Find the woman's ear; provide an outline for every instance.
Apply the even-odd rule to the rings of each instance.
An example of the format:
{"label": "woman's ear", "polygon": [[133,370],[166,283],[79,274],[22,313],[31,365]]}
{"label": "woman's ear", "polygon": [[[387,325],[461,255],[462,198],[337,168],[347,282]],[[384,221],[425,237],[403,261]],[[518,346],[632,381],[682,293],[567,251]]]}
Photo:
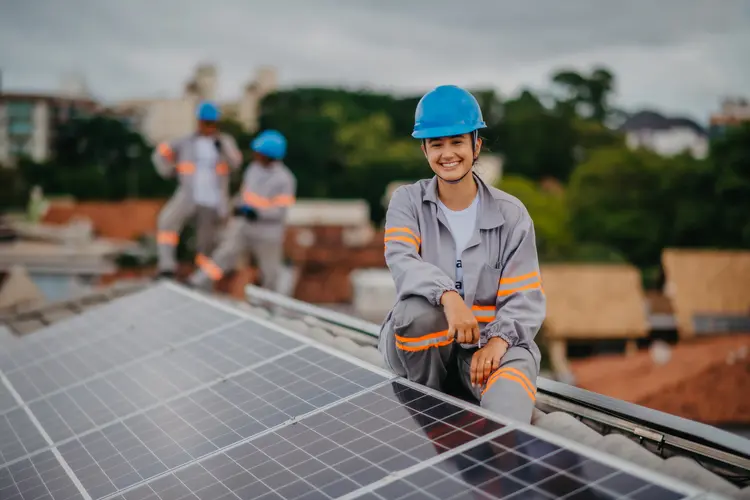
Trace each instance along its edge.
{"label": "woman's ear", "polygon": [[477,137],[475,144],[474,153],[474,160],[477,161],[480,153],[481,151],[482,143],[482,139],[481,137]]}
{"label": "woman's ear", "polygon": [[427,155],[425,141],[422,141],[421,146],[421,150],[422,150],[425,157],[426,159],[427,157]]}

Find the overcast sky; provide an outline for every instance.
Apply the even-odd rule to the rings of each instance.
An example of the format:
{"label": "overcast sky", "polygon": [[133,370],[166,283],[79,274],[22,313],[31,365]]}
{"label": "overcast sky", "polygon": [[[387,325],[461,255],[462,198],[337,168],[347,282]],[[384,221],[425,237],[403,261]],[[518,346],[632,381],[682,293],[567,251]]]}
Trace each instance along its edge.
{"label": "overcast sky", "polygon": [[259,64],[276,65],[282,87],[311,84],[368,88],[418,93],[444,82],[470,86],[494,86],[507,96],[523,86],[543,87],[554,69],[569,66],[584,70],[599,62],[610,66],[618,80],[617,103],[631,110],[647,106],[705,121],[723,94],[750,95],[750,0],[480,0],[468,1],[450,0],[161,0],[0,0],[0,65],[6,90],[57,90],[62,74],[75,70],[84,74],[93,93],[105,100],[179,94],[196,63],[211,60],[218,66],[221,98],[234,98]]}

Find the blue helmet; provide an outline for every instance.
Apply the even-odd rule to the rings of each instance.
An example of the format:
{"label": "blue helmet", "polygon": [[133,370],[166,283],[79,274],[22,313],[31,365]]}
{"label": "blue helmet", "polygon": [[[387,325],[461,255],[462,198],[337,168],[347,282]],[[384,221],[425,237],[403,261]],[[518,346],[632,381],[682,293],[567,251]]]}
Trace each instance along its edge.
{"label": "blue helmet", "polygon": [[209,101],[204,101],[199,104],[196,112],[196,116],[198,120],[205,121],[218,121],[220,115],[220,111],[218,107],[213,103]]}
{"label": "blue helmet", "polygon": [[424,95],[418,103],[415,114],[415,123],[412,137],[419,139],[424,139],[459,135],[472,132],[486,127],[479,104],[473,95],[462,88],[452,85],[444,85],[436,88]]}
{"label": "blue helmet", "polygon": [[286,155],[287,142],[286,138],[278,130],[265,130],[258,135],[251,143],[251,149],[256,152],[264,155],[273,159],[281,159]]}

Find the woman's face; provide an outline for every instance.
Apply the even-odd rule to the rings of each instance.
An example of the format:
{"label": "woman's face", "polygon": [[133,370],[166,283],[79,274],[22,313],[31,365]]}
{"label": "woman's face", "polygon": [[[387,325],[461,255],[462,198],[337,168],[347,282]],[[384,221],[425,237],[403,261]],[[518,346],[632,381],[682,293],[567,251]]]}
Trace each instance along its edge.
{"label": "woman's face", "polygon": [[[468,133],[463,135],[428,139],[423,143],[422,148],[432,170],[439,177],[448,181],[462,179],[471,168],[474,162],[474,149],[472,145],[473,134]],[[481,139],[477,138],[476,151],[481,148]]]}

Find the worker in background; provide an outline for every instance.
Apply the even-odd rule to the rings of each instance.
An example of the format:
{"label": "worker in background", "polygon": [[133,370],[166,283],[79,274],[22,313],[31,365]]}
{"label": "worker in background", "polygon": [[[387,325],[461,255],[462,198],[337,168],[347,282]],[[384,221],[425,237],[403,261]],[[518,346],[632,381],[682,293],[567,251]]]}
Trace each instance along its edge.
{"label": "worker in background", "polygon": [[159,277],[173,277],[176,269],[176,251],[180,233],[189,219],[196,217],[196,260],[210,254],[215,246],[217,230],[228,214],[229,184],[230,168],[233,172],[242,164],[242,157],[233,138],[218,131],[219,108],[211,102],[202,102],[197,109],[198,128],[197,132],[168,143],[162,143],[155,150],[152,158],[158,173],[165,178],[170,178],[177,174],[179,181],[179,188],[159,213],[157,226],[158,262]]}
{"label": "worker in background", "polygon": [[484,183],[473,171],[483,145],[477,130],[486,127],[477,101],[470,93],[456,86],[439,86],[422,97],[416,109],[413,137],[421,140],[424,154],[435,176],[395,189],[386,214],[385,258],[396,285],[397,302],[382,324],[379,347],[387,365],[398,375],[440,391],[457,383],[472,394],[483,407],[516,420],[530,422],[536,394],[536,381],[540,366],[540,352],[534,339],[546,315],[546,301],[540,278],[533,222],[525,207],[518,199]]}
{"label": "worker in background", "polygon": [[267,130],[259,134],[251,143],[254,159],[245,172],[241,190],[235,203],[233,214],[219,247],[211,258],[202,258],[198,264],[200,268],[189,278],[189,284],[199,288],[204,288],[221,279],[226,272],[234,268],[239,256],[249,251],[257,262],[260,273],[262,287],[277,291],[279,273],[282,262],[287,210],[295,203],[296,189],[296,177],[282,161],[286,153],[287,141],[279,131]]}

